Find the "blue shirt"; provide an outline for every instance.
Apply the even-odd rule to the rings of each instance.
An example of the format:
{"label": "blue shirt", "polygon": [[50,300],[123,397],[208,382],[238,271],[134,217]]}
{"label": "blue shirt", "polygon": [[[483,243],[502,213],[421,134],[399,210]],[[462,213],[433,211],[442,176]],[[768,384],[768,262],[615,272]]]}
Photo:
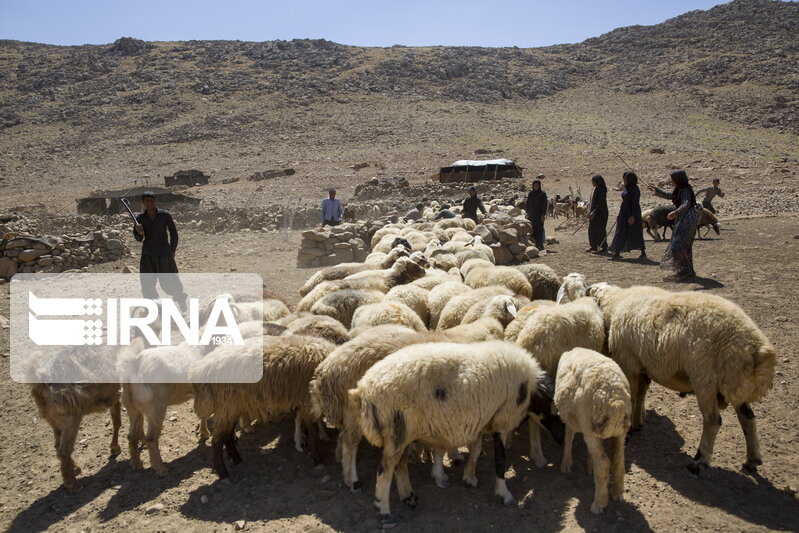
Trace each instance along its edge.
{"label": "blue shirt", "polygon": [[[154,256],[161,255],[167,255],[176,250],[178,243],[178,233],[175,224],[171,215],[168,211],[156,207],[156,216],[152,220],[145,211],[137,215],[136,219],[139,224],[143,226],[144,233],[143,237],[134,230],[134,238],[138,241],[143,241],[142,251],[142,255]],[[167,231],[169,234],[169,239],[167,239]]]}
{"label": "blue shirt", "polygon": [[322,222],[332,220],[338,222],[340,221],[343,215],[343,209],[339,199],[334,199],[326,198],[321,202],[322,214]]}

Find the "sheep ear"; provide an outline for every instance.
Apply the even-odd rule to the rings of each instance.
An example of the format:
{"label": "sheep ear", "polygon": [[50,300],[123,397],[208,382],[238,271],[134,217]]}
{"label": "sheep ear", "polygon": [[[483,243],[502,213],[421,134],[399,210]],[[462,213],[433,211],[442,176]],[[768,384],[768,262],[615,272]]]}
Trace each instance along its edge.
{"label": "sheep ear", "polygon": [[506,309],[513,318],[516,318],[518,314],[517,311],[516,307],[512,301],[507,301],[506,304]]}
{"label": "sheep ear", "polygon": [[558,292],[556,299],[556,305],[559,305],[566,294],[565,285],[561,285]]}

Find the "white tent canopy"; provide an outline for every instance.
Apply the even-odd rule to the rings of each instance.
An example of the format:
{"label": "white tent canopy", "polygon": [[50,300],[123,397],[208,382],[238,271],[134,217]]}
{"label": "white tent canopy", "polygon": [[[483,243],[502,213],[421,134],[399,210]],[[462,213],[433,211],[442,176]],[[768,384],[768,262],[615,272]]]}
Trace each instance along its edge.
{"label": "white tent canopy", "polygon": [[493,160],[459,160],[452,164],[453,167],[460,166],[472,166],[477,167],[491,165],[512,165],[514,162],[508,159],[495,159]]}

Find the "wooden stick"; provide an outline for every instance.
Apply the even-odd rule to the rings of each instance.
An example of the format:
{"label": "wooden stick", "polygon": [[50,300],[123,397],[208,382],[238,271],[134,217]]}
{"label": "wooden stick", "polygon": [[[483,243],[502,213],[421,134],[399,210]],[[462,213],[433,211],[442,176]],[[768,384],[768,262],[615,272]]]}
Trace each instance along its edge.
{"label": "wooden stick", "polygon": [[[627,163],[618,153],[614,153],[625,165],[631,171],[637,174],[638,175],[638,173],[631,167]],[[639,180],[647,187],[650,187],[650,184],[645,181],[641,176],[638,176]]]}

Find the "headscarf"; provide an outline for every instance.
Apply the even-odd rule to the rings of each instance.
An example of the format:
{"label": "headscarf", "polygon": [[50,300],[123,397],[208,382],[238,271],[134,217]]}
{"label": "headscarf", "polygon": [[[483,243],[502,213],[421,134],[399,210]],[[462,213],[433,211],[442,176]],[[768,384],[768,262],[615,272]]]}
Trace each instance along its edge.
{"label": "headscarf", "polygon": [[670,173],[671,178],[675,184],[675,188],[672,194],[672,202],[678,208],[681,204],[680,197],[683,189],[687,189],[690,194],[690,201],[689,206],[693,206],[696,202],[694,191],[689,182],[689,178],[684,170],[675,170]]}
{"label": "headscarf", "polygon": [[623,179],[626,183],[625,184],[625,188],[637,187],[638,178],[635,172],[628,171],[623,174]]}
{"label": "headscarf", "polygon": [[533,186],[530,193],[534,196],[546,195],[545,194],[542,188],[542,183],[540,179],[534,179],[532,183],[534,187],[536,183],[539,185],[539,189],[536,190]]}
{"label": "headscarf", "polygon": [[591,179],[591,182],[595,184],[597,189],[602,190],[607,190],[607,187],[603,177],[601,175],[597,174],[598,175],[594,175]]}

